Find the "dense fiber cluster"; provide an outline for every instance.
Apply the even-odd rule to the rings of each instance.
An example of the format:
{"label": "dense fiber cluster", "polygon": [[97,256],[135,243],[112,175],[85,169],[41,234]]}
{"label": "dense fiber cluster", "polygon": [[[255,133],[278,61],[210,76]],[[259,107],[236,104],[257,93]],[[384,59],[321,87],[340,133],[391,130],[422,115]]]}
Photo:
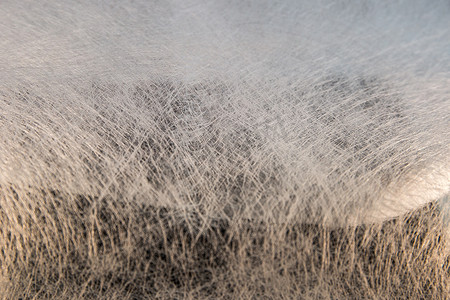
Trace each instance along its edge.
{"label": "dense fiber cluster", "polygon": [[444,298],[450,291],[447,225],[444,220],[446,201],[437,201],[450,191],[450,4],[446,1],[243,1],[154,1],[63,2],[1,2],[0,7],[0,256],[1,270],[0,295],[5,299],[102,299],[213,298],[236,299],[331,299],[367,297],[377,299]]}

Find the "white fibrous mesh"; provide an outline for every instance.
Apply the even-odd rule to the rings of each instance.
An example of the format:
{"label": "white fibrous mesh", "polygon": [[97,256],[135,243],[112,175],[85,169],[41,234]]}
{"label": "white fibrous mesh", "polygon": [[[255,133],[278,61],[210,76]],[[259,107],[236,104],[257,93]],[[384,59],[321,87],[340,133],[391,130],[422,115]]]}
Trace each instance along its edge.
{"label": "white fibrous mesh", "polygon": [[66,206],[74,210],[80,198],[138,207],[170,208],[179,219],[200,219],[207,225],[215,220],[318,224],[336,228],[341,226],[380,223],[413,211],[448,194],[450,186],[450,6],[448,1],[129,1],[7,1],[0,3],[0,206],[10,223],[21,224],[20,215],[25,212],[32,214],[43,205],[44,194],[62,195]]}
{"label": "white fibrous mesh", "polygon": [[[395,216],[435,199],[448,190],[449,160],[449,52],[448,6],[438,9],[431,4],[412,8],[407,4],[372,3],[349,5],[339,1],[334,3],[305,4],[235,3],[190,3],[117,4],[67,6],[40,3],[18,13],[21,4],[3,3],[2,33],[1,148],[1,186],[16,185],[22,188],[44,188],[127,201],[141,201],[156,205],[189,207],[222,217],[239,212],[245,216],[312,218],[319,217],[331,221],[348,220],[349,214],[358,222]],[[402,187],[422,179],[421,187],[411,195]]]}

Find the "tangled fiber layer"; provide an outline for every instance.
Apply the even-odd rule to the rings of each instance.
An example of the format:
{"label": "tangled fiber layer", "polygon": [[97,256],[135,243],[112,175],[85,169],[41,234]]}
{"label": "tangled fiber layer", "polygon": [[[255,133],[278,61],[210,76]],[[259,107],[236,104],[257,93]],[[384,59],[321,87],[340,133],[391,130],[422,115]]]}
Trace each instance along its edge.
{"label": "tangled fiber layer", "polygon": [[450,162],[450,4],[446,1],[319,1],[315,2],[149,1],[94,3],[5,1],[0,6],[0,231],[1,296],[5,299],[196,299],[200,298],[229,299],[378,299],[445,298],[450,291],[450,268],[445,203],[437,201],[449,192]]}

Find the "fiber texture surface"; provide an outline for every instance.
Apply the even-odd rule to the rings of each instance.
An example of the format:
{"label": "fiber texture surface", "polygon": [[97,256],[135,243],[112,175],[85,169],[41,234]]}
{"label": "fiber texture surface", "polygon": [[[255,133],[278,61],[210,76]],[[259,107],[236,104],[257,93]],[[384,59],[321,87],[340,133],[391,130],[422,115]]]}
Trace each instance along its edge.
{"label": "fiber texture surface", "polygon": [[[450,192],[450,3],[446,1],[131,1],[5,1],[0,2],[0,209],[5,252],[1,261],[4,270],[34,265],[64,258],[61,266],[70,265],[71,254],[100,257],[96,247],[116,256],[127,252],[126,239],[134,240],[128,247],[140,249],[138,236],[152,235],[144,228],[131,230],[130,224],[154,224],[160,210],[198,239],[203,232],[220,228],[219,224],[268,224],[264,230],[299,224],[329,230],[381,226],[430,207],[439,215],[433,224],[443,226],[441,210],[433,204]],[[35,289],[22,287],[30,294],[78,273],[58,270],[59,280],[42,271]],[[88,238],[100,237],[103,227],[108,237],[100,246]],[[6,281],[29,277],[5,270]],[[440,273],[441,291],[448,288],[447,273]],[[80,286],[97,288],[101,283],[87,280]],[[306,288],[302,296],[320,297]],[[136,213],[151,209],[153,217]],[[128,268],[117,263],[121,276],[122,272]],[[97,267],[90,265],[88,279]],[[167,237],[162,230],[151,234]],[[323,266],[335,265],[331,262],[322,261]],[[62,288],[62,294],[75,296]]]}

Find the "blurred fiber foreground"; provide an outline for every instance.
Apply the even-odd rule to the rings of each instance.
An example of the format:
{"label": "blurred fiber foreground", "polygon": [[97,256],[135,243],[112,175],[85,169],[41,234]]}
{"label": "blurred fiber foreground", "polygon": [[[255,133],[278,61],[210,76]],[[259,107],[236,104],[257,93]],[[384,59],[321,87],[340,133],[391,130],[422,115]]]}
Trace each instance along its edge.
{"label": "blurred fiber foreground", "polygon": [[450,201],[450,3],[446,1],[196,1],[112,1],[92,3],[80,1],[5,1],[0,2],[0,299],[449,299],[450,290]]}

